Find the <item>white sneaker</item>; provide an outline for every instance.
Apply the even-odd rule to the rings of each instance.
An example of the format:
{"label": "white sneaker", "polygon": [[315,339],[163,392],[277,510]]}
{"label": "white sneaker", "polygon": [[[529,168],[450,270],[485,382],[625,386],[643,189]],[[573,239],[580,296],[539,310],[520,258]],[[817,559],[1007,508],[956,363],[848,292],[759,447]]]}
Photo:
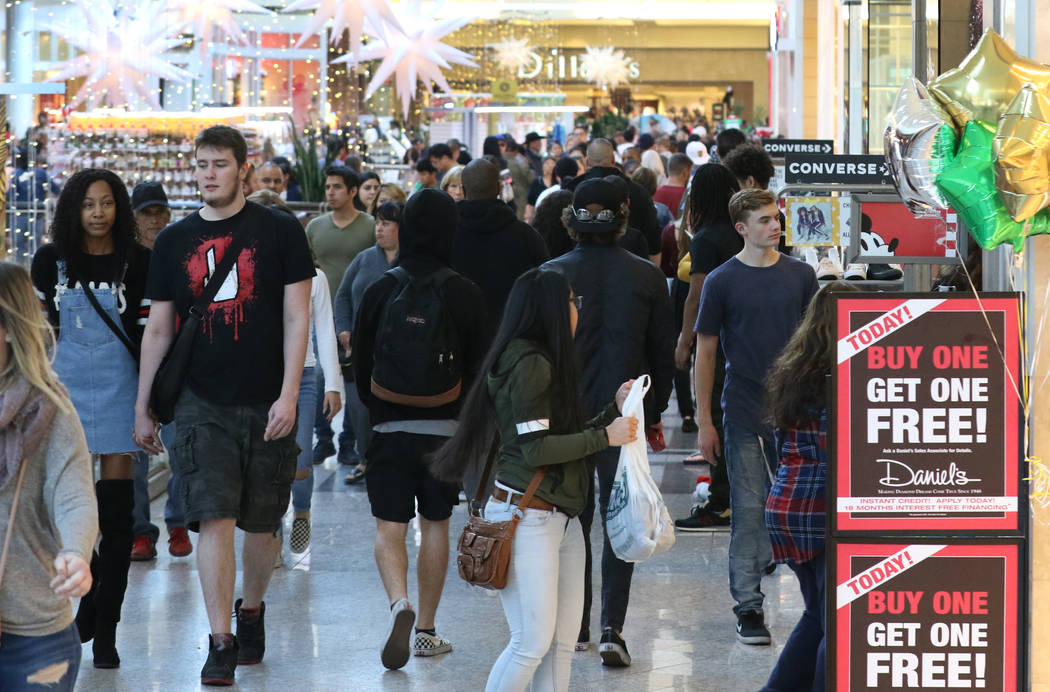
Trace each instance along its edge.
{"label": "white sneaker", "polygon": [[425,632],[418,632],[414,637],[412,649],[415,656],[435,656],[453,651],[451,642],[439,636],[429,634]]}
{"label": "white sneaker", "polygon": [[400,599],[391,607],[388,635],[381,652],[381,660],[384,667],[392,670],[401,668],[407,663],[410,657],[410,640],[415,619],[415,612],[407,599]]}
{"label": "white sneaker", "polygon": [[819,255],[815,247],[806,247],[804,251],[803,260],[813,268],[815,272],[819,271]]}
{"label": "white sneaker", "polygon": [[850,263],[845,267],[845,271],[843,273],[843,278],[847,280],[865,280],[867,277],[867,265],[858,263]]}
{"label": "white sneaker", "polygon": [[836,280],[842,277],[842,268],[834,262],[828,256],[820,259],[816,278],[819,280]]}

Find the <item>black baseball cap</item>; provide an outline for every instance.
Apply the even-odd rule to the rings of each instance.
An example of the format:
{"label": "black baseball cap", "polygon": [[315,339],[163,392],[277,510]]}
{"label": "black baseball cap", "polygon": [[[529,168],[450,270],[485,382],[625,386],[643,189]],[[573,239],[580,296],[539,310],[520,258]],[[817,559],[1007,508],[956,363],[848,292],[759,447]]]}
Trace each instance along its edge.
{"label": "black baseball cap", "polygon": [[532,132],[527,133],[524,140],[526,144],[544,139],[546,138],[536,132],[532,131]]}
{"label": "black baseball cap", "polygon": [[133,211],[138,212],[150,206],[160,206],[169,207],[169,202],[161,182],[151,182],[138,183],[134,188],[132,193],[131,200]]}
{"label": "black baseball cap", "polygon": [[[574,229],[580,233],[603,233],[617,230],[622,226],[624,218],[624,206],[628,200],[629,190],[626,182],[622,177],[610,175],[599,179],[590,179],[580,182],[575,189],[572,202],[573,214],[571,222]],[[581,220],[578,216],[578,212],[593,204],[598,204],[605,210],[611,211],[615,214],[614,218],[607,220]]]}

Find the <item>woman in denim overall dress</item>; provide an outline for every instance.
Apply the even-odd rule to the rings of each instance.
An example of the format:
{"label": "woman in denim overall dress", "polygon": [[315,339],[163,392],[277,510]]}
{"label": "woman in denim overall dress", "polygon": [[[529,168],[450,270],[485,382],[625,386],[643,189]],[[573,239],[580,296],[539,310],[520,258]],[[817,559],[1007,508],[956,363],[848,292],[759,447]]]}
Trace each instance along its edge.
{"label": "woman in denim overall dress", "polygon": [[137,243],[133,216],[126,187],[116,175],[106,170],[88,169],[71,176],[58,200],[52,232],[53,243],[41,247],[33,258],[32,273],[34,284],[58,336],[53,367],[74,405],[91,453],[100,456],[100,480],[95,484],[101,538],[91,566],[96,581],[90,593],[82,599],[76,618],[82,642],[93,638],[94,665],[98,668],[116,668],[120,661],[115,645],[115,632],[126,588],[133,534],[133,454],[137,449],[132,436],[138,379],[136,357],[93,306],[86,292],[91,290],[103,312],[137,351],[148,306],[142,299],[150,252]]}

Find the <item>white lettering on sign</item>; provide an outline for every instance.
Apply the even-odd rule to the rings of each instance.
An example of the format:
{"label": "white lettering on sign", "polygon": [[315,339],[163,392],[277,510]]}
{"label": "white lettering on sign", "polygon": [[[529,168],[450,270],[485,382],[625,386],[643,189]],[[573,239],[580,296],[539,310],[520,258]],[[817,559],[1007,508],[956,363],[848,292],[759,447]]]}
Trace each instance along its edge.
{"label": "white lettering on sign", "polygon": [[793,161],[787,165],[789,174],[840,176],[887,176],[888,170],[885,163],[827,162]]}
{"label": "white lettering on sign", "polygon": [[842,608],[902,572],[912,567],[916,564],[934,555],[947,546],[941,545],[931,545],[915,544],[905,548],[868,569],[842,583],[837,586],[836,598],[837,608]]}
{"label": "white lettering on sign", "polygon": [[[529,51],[530,63],[518,69],[517,75],[518,79],[534,79],[545,73],[547,78],[570,79],[586,79],[587,75],[581,64],[580,57],[583,53],[582,49],[571,54],[562,49],[552,48],[548,50]],[[628,66],[628,77],[634,81],[640,78],[640,68],[638,62],[630,59]]]}
{"label": "white lettering on sign", "polygon": [[943,303],[945,299],[911,299],[904,302],[898,307],[886,313],[839,340],[837,362],[842,363],[856,355],[874,343]]}

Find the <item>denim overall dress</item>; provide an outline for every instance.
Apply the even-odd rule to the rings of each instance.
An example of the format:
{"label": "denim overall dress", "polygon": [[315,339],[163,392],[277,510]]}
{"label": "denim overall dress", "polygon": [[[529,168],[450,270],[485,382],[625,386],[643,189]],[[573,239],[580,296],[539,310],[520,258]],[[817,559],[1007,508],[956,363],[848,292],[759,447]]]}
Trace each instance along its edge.
{"label": "denim overall dress", "polygon": [[[96,312],[79,283],[73,289],[67,286],[66,263],[60,259],[57,266],[58,276],[56,295],[59,312],[59,335],[53,368],[68,391],[84,430],[89,451],[96,454],[130,453],[138,450],[132,436],[138,379],[137,365],[127,349]],[[94,293],[100,305],[113,322],[123,330],[119,308],[119,284],[115,284],[108,290],[95,289]]]}

